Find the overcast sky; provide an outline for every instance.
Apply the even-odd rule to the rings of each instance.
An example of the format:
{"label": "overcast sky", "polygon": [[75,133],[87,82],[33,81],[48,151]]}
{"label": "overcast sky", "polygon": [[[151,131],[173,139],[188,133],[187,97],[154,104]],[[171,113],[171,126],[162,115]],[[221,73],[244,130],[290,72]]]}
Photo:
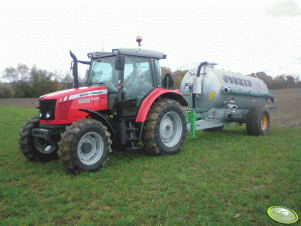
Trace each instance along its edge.
{"label": "overcast sky", "polygon": [[110,51],[114,48],[123,47],[138,47],[135,39],[138,35],[142,36],[142,48],[161,51],[167,54],[167,59],[161,61],[161,65],[170,68],[174,71],[178,69],[189,69],[203,61],[218,62],[218,67],[236,72],[247,74],[263,71],[272,76],[284,74],[301,75],[301,0],[286,0],[282,1],[270,0],[255,0],[242,3],[245,1],[223,1],[212,0],[196,5],[159,5],[160,1],[151,1],[157,5],[145,5],[129,1],[133,5],[114,5],[108,6],[96,4],[88,0],[85,5],[61,5],[57,2],[53,5],[1,5],[1,52],[0,71],[3,72],[6,67],[17,67],[18,63],[26,64],[29,68],[35,65],[39,68],[51,71],[57,71],[63,74],[69,72],[71,60],[69,50],[73,51],[79,60],[88,60],[87,53],[97,51]]}

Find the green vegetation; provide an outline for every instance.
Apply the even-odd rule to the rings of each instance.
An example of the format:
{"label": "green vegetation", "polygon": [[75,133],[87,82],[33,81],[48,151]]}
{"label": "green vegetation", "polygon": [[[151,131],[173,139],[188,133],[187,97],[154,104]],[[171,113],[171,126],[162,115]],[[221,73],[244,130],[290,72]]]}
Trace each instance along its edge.
{"label": "green vegetation", "polygon": [[[39,69],[35,66],[29,68],[23,64],[18,64],[17,68],[12,67],[8,68],[5,68],[5,70],[0,77],[0,80],[2,76],[2,78],[10,81],[10,83],[0,83],[0,98],[36,98],[48,93],[51,93],[60,90],[64,90],[73,87],[73,77],[69,74],[63,75],[57,72],[50,72],[46,70]],[[80,78],[80,86],[84,85],[86,79]]]}
{"label": "green vegetation", "polygon": [[[64,90],[73,87],[73,77],[68,73],[64,75],[57,72],[50,72],[46,70],[38,69],[35,65],[31,69],[26,65],[22,64],[18,64],[17,68],[9,67],[11,68],[6,68],[1,77],[11,82],[4,85],[0,83],[0,98],[37,98],[42,95],[60,90]],[[290,75],[281,75],[274,78],[268,75],[264,72],[259,72],[255,73],[251,73],[249,76],[259,78],[267,85],[268,89],[301,88],[301,83],[299,76],[295,78]],[[170,73],[174,82],[174,87],[171,89],[179,89],[184,76],[189,70],[177,70],[172,72],[170,68],[166,67],[161,67],[162,75],[164,76],[168,73]],[[87,70],[85,75],[79,77],[79,86],[85,86],[88,74]]]}
{"label": "green vegetation", "polygon": [[300,181],[301,173],[301,128],[294,128],[272,127],[270,133],[266,136],[255,137],[246,135],[245,127],[233,126],[226,126],[223,132],[210,133],[200,131],[196,132],[197,139],[188,138],[182,151],[178,155],[156,157],[148,155],[142,151],[119,152],[112,154],[106,168],[94,173],[85,173],[75,176],[68,173],[58,160],[47,163],[35,163],[27,161],[18,149],[18,141],[19,131],[28,118],[38,114],[38,110],[4,106],[0,106],[0,225],[147,225],[280,225],[268,217],[266,212],[269,207],[277,205],[285,206],[295,211],[301,217],[301,185]]}

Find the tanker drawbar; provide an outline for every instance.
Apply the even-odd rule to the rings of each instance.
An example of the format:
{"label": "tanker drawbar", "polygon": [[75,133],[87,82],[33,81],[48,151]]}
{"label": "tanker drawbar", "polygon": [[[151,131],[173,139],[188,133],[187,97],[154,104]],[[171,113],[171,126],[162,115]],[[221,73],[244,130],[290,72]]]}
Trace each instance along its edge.
{"label": "tanker drawbar", "polygon": [[[188,129],[192,131],[194,137],[194,131],[202,129],[206,131],[219,131],[223,129],[224,124],[235,122],[241,125],[245,122],[249,128],[253,122],[258,127],[262,127],[254,132],[247,132],[252,135],[266,134],[269,130],[270,120],[269,114],[266,108],[269,99],[272,103],[276,102],[276,98],[268,92],[268,88],[263,81],[257,78],[246,76],[236,73],[220,70],[214,68],[215,63],[202,62],[199,66],[188,71],[184,77],[181,84],[180,90],[189,106],[189,110],[187,113],[187,118],[189,122]],[[253,111],[257,112],[255,117]]]}

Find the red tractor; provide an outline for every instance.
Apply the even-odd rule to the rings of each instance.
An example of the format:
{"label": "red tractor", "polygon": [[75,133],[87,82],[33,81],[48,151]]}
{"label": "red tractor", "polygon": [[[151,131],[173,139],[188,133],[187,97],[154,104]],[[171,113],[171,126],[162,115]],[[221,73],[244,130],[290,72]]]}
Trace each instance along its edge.
{"label": "red tractor", "polygon": [[[159,59],[165,59],[166,55],[160,52],[138,49],[121,48],[115,49],[110,52],[95,52],[87,54],[91,61],[78,61],[75,55],[70,51],[73,62],[72,66],[74,79],[74,88],[44,95],[39,98],[39,105],[40,115],[32,118],[26,123],[21,131],[19,140],[20,148],[25,157],[32,161],[49,161],[59,157],[64,165],[70,172],[77,173],[83,171],[94,171],[104,166],[112,149],[111,145],[116,150],[130,148],[136,148],[138,143],[142,142],[144,146],[150,153],[159,155],[170,154],[175,154],[179,152],[186,138],[187,126],[184,108],[189,105],[178,90],[167,90],[174,84],[171,77],[168,73],[163,80]],[[78,87],[78,63],[90,64],[86,87]]]}

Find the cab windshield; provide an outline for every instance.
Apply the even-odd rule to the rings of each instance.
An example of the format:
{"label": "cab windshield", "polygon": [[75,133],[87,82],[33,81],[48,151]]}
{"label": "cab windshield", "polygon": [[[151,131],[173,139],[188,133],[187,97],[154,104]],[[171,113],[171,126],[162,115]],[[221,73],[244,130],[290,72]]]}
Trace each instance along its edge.
{"label": "cab windshield", "polygon": [[115,57],[109,57],[105,58],[102,58],[92,61],[91,66],[90,73],[88,79],[88,83],[87,81],[88,86],[100,86],[102,85],[107,86],[109,90],[113,91],[117,91],[118,72],[115,68]]}

